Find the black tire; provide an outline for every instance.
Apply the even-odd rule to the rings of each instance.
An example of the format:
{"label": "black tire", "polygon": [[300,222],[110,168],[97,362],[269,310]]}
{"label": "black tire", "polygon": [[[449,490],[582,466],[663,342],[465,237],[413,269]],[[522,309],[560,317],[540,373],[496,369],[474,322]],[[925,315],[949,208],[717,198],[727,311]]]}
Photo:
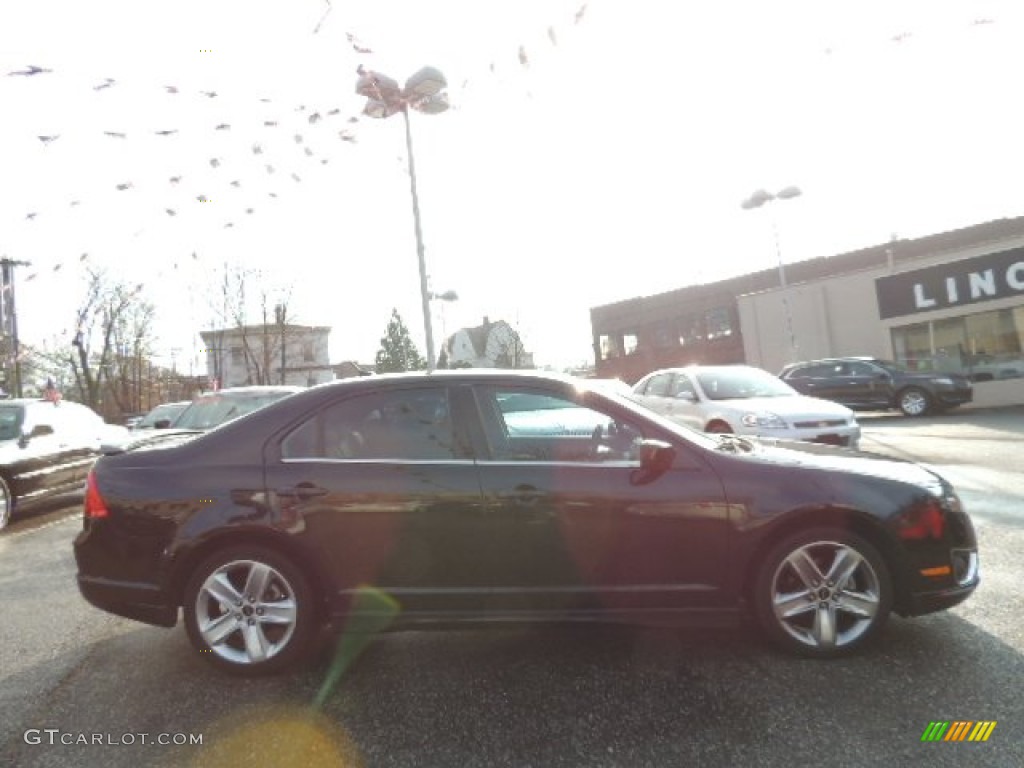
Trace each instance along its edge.
{"label": "black tire", "polygon": [[[202,657],[217,667],[233,674],[254,675],[278,672],[294,665],[306,656],[318,630],[314,594],[305,575],[291,560],[271,549],[255,546],[238,546],[218,551],[203,561],[188,580],[184,591],[183,608],[186,629],[190,640]],[[220,598],[212,596],[211,588],[219,591]],[[255,587],[252,594],[246,594],[246,586]]]}
{"label": "black tire", "polygon": [[818,528],[795,533],[782,540],[769,551],[759,567],[753,589],[753,604],[757,619],[767,637],[780,648],[795,654],[817,658],[832,658],[856,652],[874,639],[885,624],[892,606],[893,588],[888,568],[877,549],[861,536],[838,528]]}
{"label": "black tire", "polygon": [[715,420],[706,425],[705,430],[706,433],[717,434],[731,434],[735,431],[725,422],[720,420]]}
{"label": "black tire", "polygon": [[933,402],[931,397],[928,392],[918,387],[908,387],[897,393],[897,404],[900,410],[905,416],[912,417],[918,417],[926,415],[933,410]]}
{"label": "black tire", "polygon": [[9,487],[4,478],[0,476],[0,530],[4,529],[9,523],[13,514],[14,506],[14,500]]}

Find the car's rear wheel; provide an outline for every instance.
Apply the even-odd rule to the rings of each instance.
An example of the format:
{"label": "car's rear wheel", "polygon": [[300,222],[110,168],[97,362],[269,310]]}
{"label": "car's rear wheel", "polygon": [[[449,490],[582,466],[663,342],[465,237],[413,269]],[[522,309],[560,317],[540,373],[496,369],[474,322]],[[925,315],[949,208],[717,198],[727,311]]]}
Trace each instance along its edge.
{"label": "car's rear wheel", "polygon": [[4,479],[0,476],[0,531],[9,524],[13,511],[14,501],[9,487]]}
{"label": "car's rear wheel", "polygon": [[779,542],[766,556],[759,569],[754,587],[754,607],[759,621],[769,638],[785,650],[807,656],[825,658],[839,656],[856,651],[874,638],[885,623],[891,608],[893,592],[890,574],[878,550],[862,537],[842,529],[820,528],[796,533]]}
{"label": "car's rear wheel", "polygon": [[927,392],[917,387],[910,387],[899,392],[898,400],[898,405],[901,411],[904,415],[912,417],[926,415],[932,408],[931,399]]}
{"label": "car's rear wheel", "polygon": [[297,662],[309,649],[317,628],[313,593],[306,577],[289,559],[272,550],[261,547],[235,547],[214,553],[198,567],[186,585],[184,596],[184,618],[190,640],[203,657],[222,669],[239,674],[258,674],[279,671]]}

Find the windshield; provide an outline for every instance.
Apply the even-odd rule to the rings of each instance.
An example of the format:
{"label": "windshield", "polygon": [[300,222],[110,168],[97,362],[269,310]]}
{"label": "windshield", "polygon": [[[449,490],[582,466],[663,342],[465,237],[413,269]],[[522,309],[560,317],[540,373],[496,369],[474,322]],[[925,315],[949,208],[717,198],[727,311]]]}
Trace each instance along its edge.
{"label": "windshield", "polygon": [[285,392],[254,395],[213,395],[204,397],[194,402],[184,410],[172,426],[177,429],[211,429],[268,405],[290,394]]}
{"label": "windshield", "polygon": [[708,400],[744,399],[758,397],[790,397],[798,394],[794,389],[769,373],[752,369],[723,370],[711,372],[700,372],[695,377]]}
{"label": "windshield", "polygon": [[164,404],[156,407],[141,419],[136,426],[136,429],[140,429],[153,428],[158,420],[167,420],[172,423],[185,409],[189,407],[190,403],[177,403],[175,404]]}

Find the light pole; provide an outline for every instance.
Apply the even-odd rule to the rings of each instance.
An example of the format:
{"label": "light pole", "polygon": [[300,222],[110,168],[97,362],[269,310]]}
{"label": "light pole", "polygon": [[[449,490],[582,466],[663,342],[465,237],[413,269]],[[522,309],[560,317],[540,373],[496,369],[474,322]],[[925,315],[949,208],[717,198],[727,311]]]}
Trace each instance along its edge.
{"label": "light pole", "polygon": [[[782,299],[785,313],[790,346],[790,362],[796,362],[798,355],[797,343],[793,324],[792,313],[789,301],[787,279],[779,241],[778,228],[773,214],[771,220],[773,234],[775,245]],[[772,195],[762,188],[752,193],[750,197],[742,201],[741,206],[745,211],[761,207],[768,203],[778,200],[786,200],[798,197],[803,193],[797,186],[789,186]]]}
{"label": "light pole", "polygon": [[438,114],[448,109],[448,99],[444,89],[448,85],[442,73],[433,67],[425,67],[408,78],[404,88],[399,87],[397,81],[377,72],[366,70],[360,67],[356,90],[358,94],[368,98],[363,111],[367,116],[383,119],[400,112],[404,119],[415,233],[417,249],[422,307],[426,339],[428,372],[434,370],[435,364],[434,344],[430,307],[430,295],[427,284],[427,278],[409,113],[410,107],[426,114]]}

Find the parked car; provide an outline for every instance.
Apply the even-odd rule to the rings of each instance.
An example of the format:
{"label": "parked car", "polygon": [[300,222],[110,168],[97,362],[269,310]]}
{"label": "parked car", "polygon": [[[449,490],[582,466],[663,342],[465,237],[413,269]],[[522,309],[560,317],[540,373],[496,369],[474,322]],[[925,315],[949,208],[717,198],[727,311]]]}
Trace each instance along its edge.
{"label": "parked car", "polygon": [[716,433],[730,433],[827,443],[855,448],[859,445],[860,429],[853,412],[848,408],[823,400],[804,396],[766,371],[749,366],[728,365],[724,366],[694,366],[656,371],[645,376],[633,387],[633,396],[639,403],[668,418],[701,431]]}
{"label": "parked car", "polygon": [[173,420],[166,423],[161,419],[156,422],[157,427],[171,427],[175,429],[202,430],[212,429],[248,413],[255,411],[292,394],[303,391],[303,387],[280,385],[278,386],[249,386],[228,388],[202,394],[194,400]]}
{"label": "parked car", "polygon": [[[281,669],[304,658],[324,622],[378,621],[382,602],[362,598],[383,593],[394,616],[390,628],[515,620],[552,620],[696,623],[734,621],[751,612],[769,637],[785,649],[819,658],[854,652],[878,634],[891,610],[907,617],[948,608],[967,598],[979,583],[975,529],[947,480],[914,463],[823,445],[703,434],[674,423],[625,398],[587,387],[585,382],[532,372],[447,371],[349,379],[306,390],[200,436],[156,447],[147,441],[104,454],[88,477],[83,529],[74,542],[79,588],[89,602],[112,613],[160,626],[174,627],[182,610],[186,631],[199,656],[229,672],[254,673]],[[516,400],[512,414],[531,414],[529,432],[515,432],[502,406]],[[573,423],[599,423],[591,434],[566,434],[564,413],[581,411]]]}
{"label": "parked car", "polygon": [[180,401],[178,402],[164,403],[156,406],[136,422],[131,428],[135,430],[141,430],[157,428],[158,423],[168,427],[185,409],[191,405],[191,401]]}
{"label": "parked car", "polygon": [[98,415],[87,407],[74,402],[27,399],[0,399],[0,528],[6,527],[15,511],[51,497],[84,488],[86,476],[102,445],[127,440],[129,432],[123,427],[108,424]]}
{"label": "parked car", "polygon": [[970,380],[961,374],[911,371],[898,363],[869,357],[834,358],[790,364],[781,371],[780,378],[802,393],[826,399],[857,409],[899,409],[905,416],[921,416],[971,402],[973,398],[973,388]]}

